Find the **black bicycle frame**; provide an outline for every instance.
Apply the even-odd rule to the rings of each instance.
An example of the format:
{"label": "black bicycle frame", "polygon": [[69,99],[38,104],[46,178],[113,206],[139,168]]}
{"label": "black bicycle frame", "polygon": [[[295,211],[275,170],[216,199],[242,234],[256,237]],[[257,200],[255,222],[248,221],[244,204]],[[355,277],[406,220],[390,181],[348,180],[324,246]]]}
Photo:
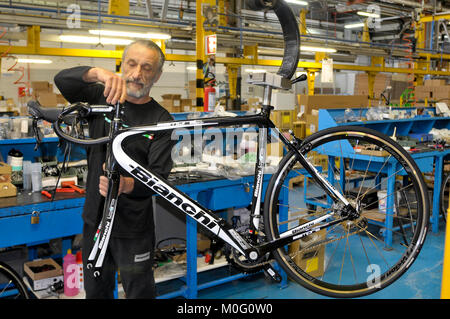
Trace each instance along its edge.
{"label": "black bicycle frame", "polygon": [[[258,230],[261,214],[260,209],[267,137],[267,132],[269,128],[279,132],[269,117],[270,111],[255,115],[231,117],[216,117],[201,119],[170,121],[152,125],[126,128],[117,131],[112,143],[112,151],[117,162],[120,166],[153,191],[161,196],[178,209],[193,219],[216,236],[229,244],[242,254],[251,260],[256,260],[268,252],[285,245],[295,240],[340,222],[349,218],[345,217],[330,222],[317,225],[333,215],[332,213],[323,216],[306,224],[298,226],[282,234],[279,239],[260,245],[252,245],[233,229],[231,225],[178,189],[167,180],[155,173],[150,171],[143,167],[126,154],[121,146],[123,141],[127,138],[138,134],[151,133],[182,128],[191,129],[200,126],[205,127],[254,125],[259,128],[258,147],[255,171],[255,180],[252,199],[251,215],[253,218],[250,229]],[[298,143],[292,142],[279,133],[280,139],[288,148],[296,154],[299,162],[336,202],[341,202],[344,206],[349,206],[348,202],[316,169],[301,153],[297,147]]]}

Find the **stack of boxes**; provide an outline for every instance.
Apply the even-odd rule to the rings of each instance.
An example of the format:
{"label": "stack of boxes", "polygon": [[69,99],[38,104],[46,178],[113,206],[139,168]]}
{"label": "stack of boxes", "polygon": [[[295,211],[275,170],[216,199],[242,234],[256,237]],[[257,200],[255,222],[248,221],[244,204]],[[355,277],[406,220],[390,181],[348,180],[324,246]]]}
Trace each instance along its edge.
{"label": "stack of boxes", "polygon": [[196,81],[189,81],[187,89],[188,91],[188,98],[181,98],[181,94],[165,94],[161,96],[163,100],[159,103],[170,113],[185,112],[196,112]]}
{"label": "stack of boxes", "polygon": [[163,100],[159,103],[170,113],[186,112],[190,112],[195,111],[195,107],[192,107],[192,100],[190,99],[183,99],[181,98],[181,94],[165,94],[161,96]]}
{"label": "stack of boxes", "polygon": [[415,94],[416,100],[432,100],[437,101],[442,100],[446,100],[450,99],[450,85],[446,85],[446,80],[440,79],[434,79],[430,80],[425,80],[423,86],[416,86],[415,90]]}
{"label": "stack of boxes", "polygon": [[[379,73],[377,73],[375,77],[374,84],[374,96],[370,97],[373,98],[378,99],[383,92],[387,87],[391,85],[391,80],[392,76]],[[368,75],[365,73],[357,73],[355,79],[355,84],[354,95],[369,95],[369,88]]]}
{"label": "stack of boxes", "polygon": [[318,131],[318,109],[343,108],[366,108],[368,104],[368,95],[356,95],[352,96],[340,95],[298,95],[297,98],[299,108],[300,120],[306,123],[305,131],[306,137]]}
{"label": "stack of boxes", "polygon": [[163,101],[159,103],[170,113],[176,113],[181,112],[181,94],[166,94],[162,95]]}

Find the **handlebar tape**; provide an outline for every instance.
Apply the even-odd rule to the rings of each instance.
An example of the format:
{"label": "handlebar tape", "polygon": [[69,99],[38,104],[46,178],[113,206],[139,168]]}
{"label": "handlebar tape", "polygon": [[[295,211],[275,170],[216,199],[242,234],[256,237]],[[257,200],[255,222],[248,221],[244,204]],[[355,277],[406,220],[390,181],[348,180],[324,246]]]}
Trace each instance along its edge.
{"label": "handlebar tape", "polygon": [[247,0],[246,3],[249,8],[253,10],[257,10],[272,9],[277,16],[282,28],[284,43],[284,53],[282,63],[277,73],[279,75],[287,79],[291,79],[297,68],[300,55],[300,34],[296,18],[289,6],[283,0],[273,0],[269,1],[265,0]]}

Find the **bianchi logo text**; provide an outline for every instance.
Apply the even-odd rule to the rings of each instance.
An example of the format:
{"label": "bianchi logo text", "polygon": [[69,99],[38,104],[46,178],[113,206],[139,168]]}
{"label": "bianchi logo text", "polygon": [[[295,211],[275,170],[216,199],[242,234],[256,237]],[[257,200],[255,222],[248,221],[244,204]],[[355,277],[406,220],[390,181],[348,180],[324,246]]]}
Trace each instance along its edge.
{"label": "bianchi logo text", "polygon": [[132,169],[130,173],[151,189],[163,197],[174,205],[206,227],[210,229],[215,228],[213,227],[218,226],[215,220],[210,216],[206,214],[203,210],[199,209],[188,203],[181,197],[177,195],[162,185],[158,179],[151,176],[140,167],[134,167],[130,165]]}

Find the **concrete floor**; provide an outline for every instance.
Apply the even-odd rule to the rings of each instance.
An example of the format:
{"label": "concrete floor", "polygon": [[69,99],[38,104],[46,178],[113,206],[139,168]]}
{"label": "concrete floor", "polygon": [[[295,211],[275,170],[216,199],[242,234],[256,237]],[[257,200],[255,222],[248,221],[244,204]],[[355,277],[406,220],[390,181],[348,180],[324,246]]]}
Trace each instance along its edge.
{"label": "concrete floor", "polygon": [[[417,259],[408,271],[398,280],[388,287],[376,293],[362,298],[375,299],[440,299],[444,247],[445,237],[445,224],[441,223],[439,231],[437,234],[430,232],[427,237],[422,250]],[[211,299],[323,299],[327,297],[314,293],[291,281],[286,288],[281,289],[279,284],[274,283],[265,278],[264,274],[258,274],[215,287],[199,291],[198,298]]]}

